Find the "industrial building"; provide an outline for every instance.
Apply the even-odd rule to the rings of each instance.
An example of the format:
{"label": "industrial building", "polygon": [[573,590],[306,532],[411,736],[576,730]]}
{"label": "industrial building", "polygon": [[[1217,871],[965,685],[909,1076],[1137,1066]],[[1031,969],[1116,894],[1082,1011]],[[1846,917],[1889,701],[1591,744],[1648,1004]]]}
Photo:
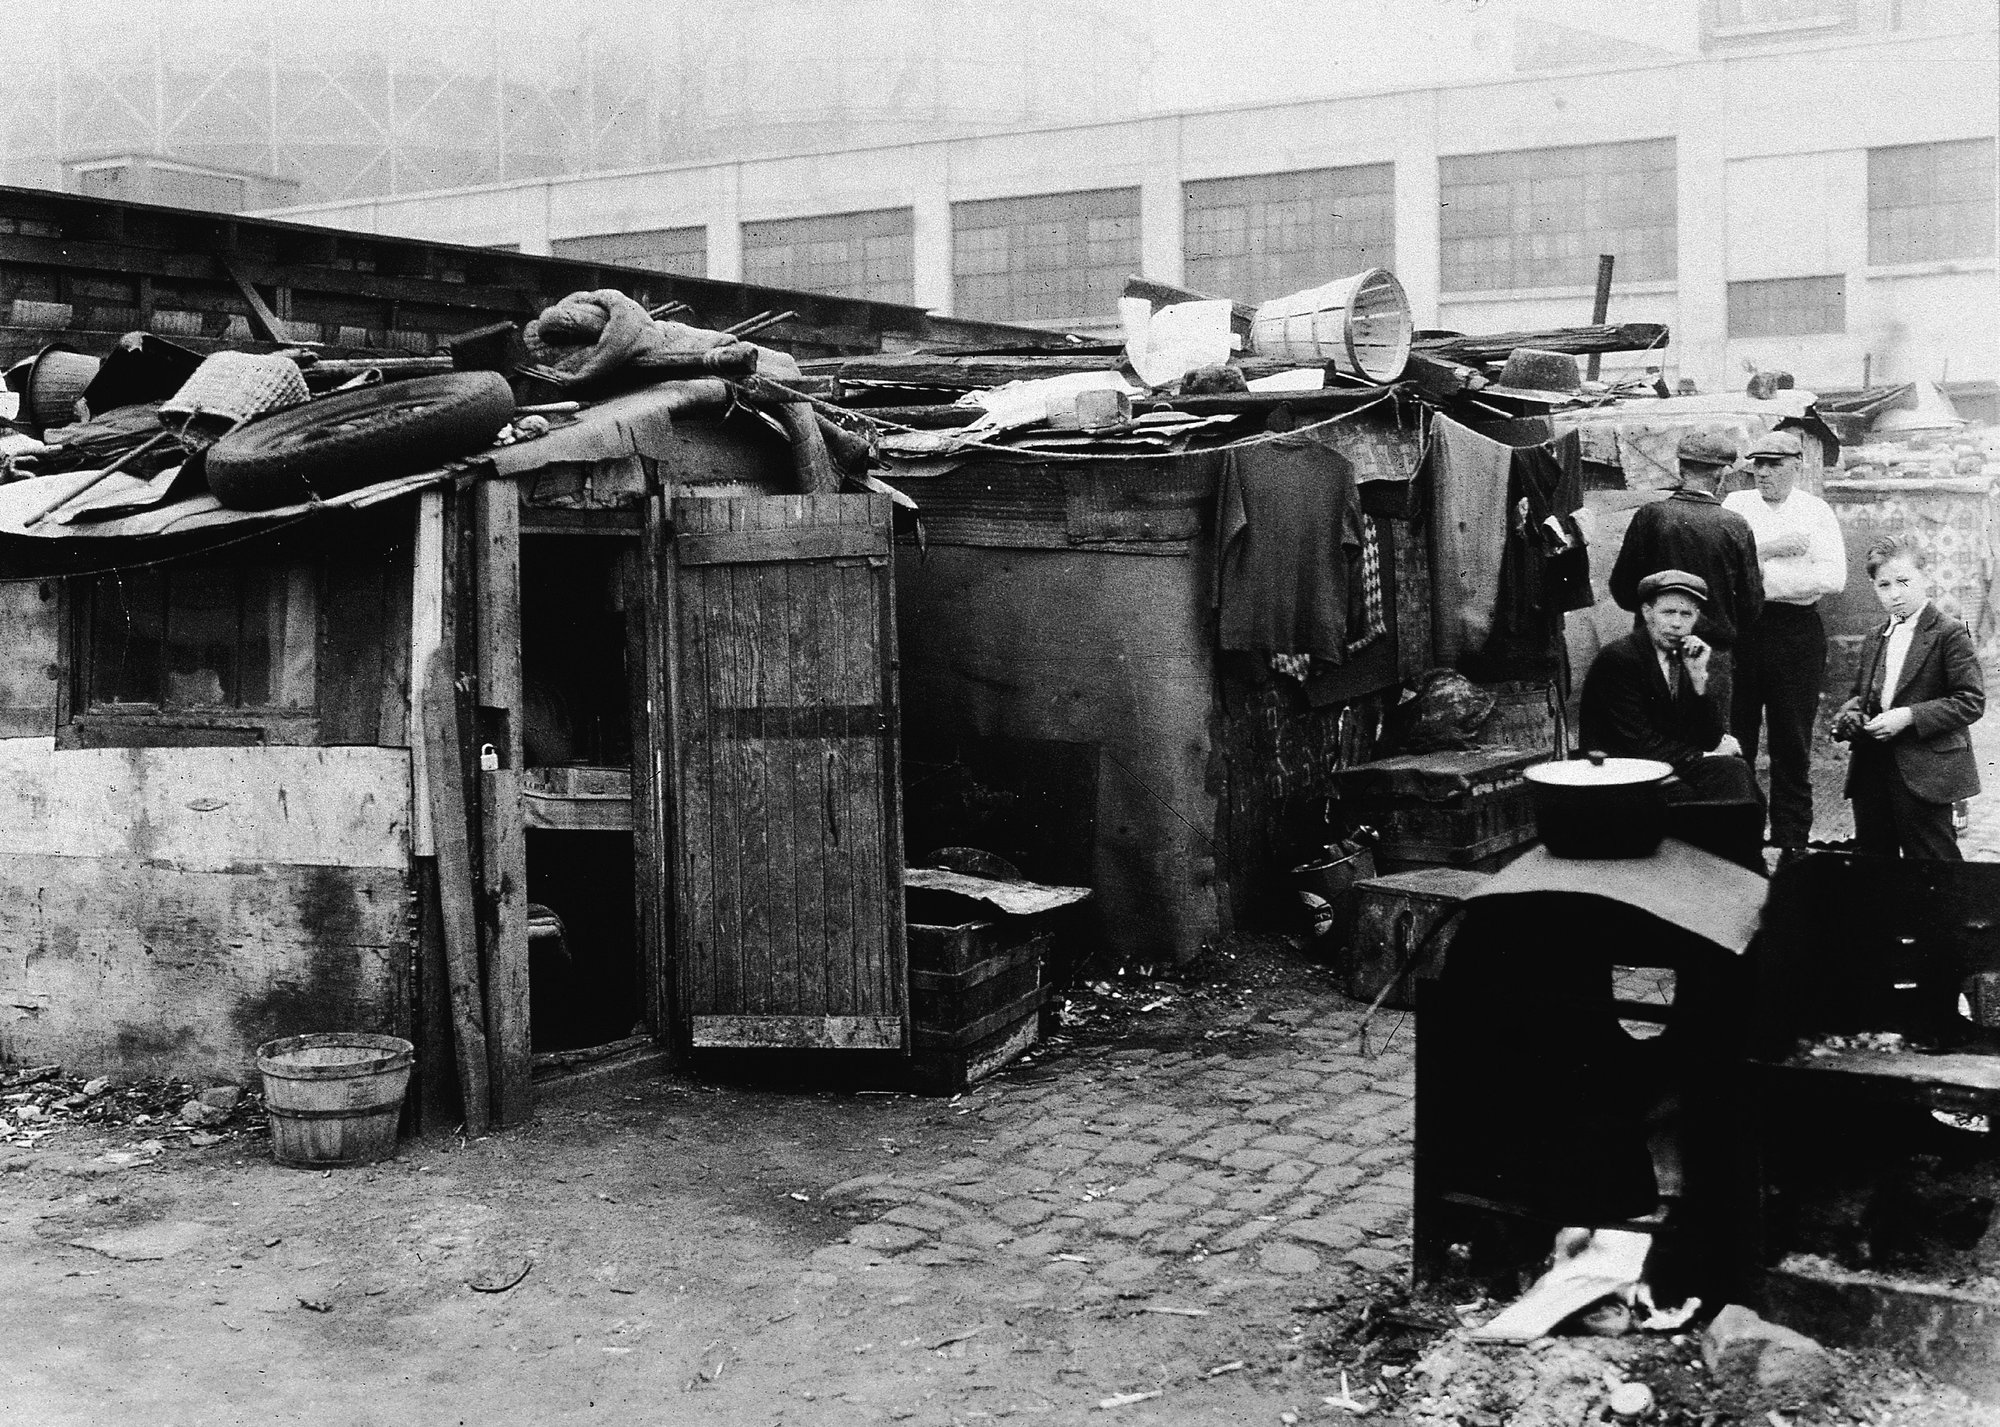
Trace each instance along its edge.
{"label": "industrial building", "polygon": [[1506,80],[739,159],[647,167],[293,207],[284,216],[337,227],[488,245],[905,302],[960,316],[1103,328],[1128,272],[1251,301],[1375,264],[1398,272],[1422,327],[1488,332],[1587,321],[1598,254],[1617,257],[1611,317],[1666,322],[1674,335],[1659,364],[1705,389],[1741,384],[1746,367],[1781,367],[1823,391],[1923,376],[1943,382],[1971,416],[1992,415],[2000,370],[2000,284],[1995,271],[1995,135],[2000,79],[1994,7],[1972,0],[1704,0],[1698,53],[1681,57],[1626,52],[1565,65],[1560,46],[1519,54]]}

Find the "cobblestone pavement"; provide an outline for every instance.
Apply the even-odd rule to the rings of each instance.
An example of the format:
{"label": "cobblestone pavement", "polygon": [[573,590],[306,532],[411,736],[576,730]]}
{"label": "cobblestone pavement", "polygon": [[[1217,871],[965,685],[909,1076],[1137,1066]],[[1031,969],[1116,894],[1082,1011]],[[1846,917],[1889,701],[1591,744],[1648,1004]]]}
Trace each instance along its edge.
{"label": "cobblestone pavement", "polygon": [[1141,1286],[1221,1298],[1273,1280],[1316,1280],[1335,1267],[1385,1272],[1407,1262],[1414,1087],[1412,1026],[1393,1014],[1377,1022],[1370,1054],[1354,1039],[1360,1008],[1343,1005],[1279,1013],[1254,1055],[1109,1048],[1080,1052],[1048,1070],[989,1083],[960,1106],[984,1134],[949,1164],[859,1176],[826,1192],[873,1213],[841,1243],[818,1251],[815,1262],[837,1270],[894,1262],[936,1266],[999,1253],[1053,1290],[1107,1298]]}

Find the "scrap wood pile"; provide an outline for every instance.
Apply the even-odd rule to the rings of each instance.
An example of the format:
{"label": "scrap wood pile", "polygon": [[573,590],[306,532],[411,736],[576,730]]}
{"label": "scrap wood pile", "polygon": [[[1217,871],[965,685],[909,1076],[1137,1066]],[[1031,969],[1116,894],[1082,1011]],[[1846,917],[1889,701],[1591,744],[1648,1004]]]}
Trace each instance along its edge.
{"label": "scrap wood pile", "polygon": [[217,351],[206,358],[154,334],[132,332],[103,360],[54,345],[6,373],[20,412],[0,427],[0,483],[78,472],[42,501],[10,504],[19,527],[69,527],[199,496],[229,510],[307,509],[364,488],[478,457],[493,447],[534,439],[576,421],[593,403],[642,388],[673,385],[675,411],[746,412],[791,444],[802,490],[832,492],[846,479],[895,495],[867,473],[977,450],[1044,459],[1158,454],[1229,443],[1394,398],[1469,403],[1488,416],[1534,415],[1618,396],[1625,388],[1578,380],[1575,354],[1657,349],[1667,338],[1664,326],[1631,323],[1482,336],[1415,332],[1400,284],[1379,268],[1252,307],[1133,278],[1121,306],[1123,343],[867,355],[804,362],[748,339],[794,314],[767,311],[726,329],[703,328],[683,303],[648,309],[618,290],[573,293],[527,324],[500,323],[449,339],[432,355],[329,356],[305,344],[276,351]]}
{"label": "scrap wood pile", "polygon": [[198,497],[224,509],[264,511],[317,506],[359,490],[434,470],[571,426],[595,403],[644,388],[672,387],[667,405],[674,411],[750,409],[793,442],[810,489],[834,489],[842,472],[865,468],[868,445],[813,411],[806,399],[770,382],[800,376],[791,356],[745,339],[794,315],[765,312],[727,329],[706,329],[678,319],[695,314],[677,302],[649,311],[621,291],[573,293],[527,324],[500,323],[452,338],[431,356],[328,357],[306,345],[271,352],[225,349],[204,356],[151,333],[131,332],[102,360],[55,344],[6,372],[6,385],[19,395],[16,415],[0,424],[0,486],[56,476],[43,500],[10,499],[3,523],[43,533]]}
{"label": "scrap wood pile", "polygon": [[[1668,335],[1659,324],[1632,323],[1477,336],[1413,330],[1407,300],[1392,273],[1376,269],[1252,307],[1133,277],[1121,302],[1122,343],[1075,342],[1066,352],[1025,349],[879,354],[808,361],[795,388],[852,429],[869,433],[890,468],[975,452],[1046,459],[1154,454],[1208,447],[1357,409],[1393,394],[1437,404],[1472,402],[1486,417],[1513,418],[1622,395],[1628,388],[1581,380],[1574,359],[1577,354],[1656,349]],[[1543,366],[1524,365],[1522,349],[1541,354]]]}

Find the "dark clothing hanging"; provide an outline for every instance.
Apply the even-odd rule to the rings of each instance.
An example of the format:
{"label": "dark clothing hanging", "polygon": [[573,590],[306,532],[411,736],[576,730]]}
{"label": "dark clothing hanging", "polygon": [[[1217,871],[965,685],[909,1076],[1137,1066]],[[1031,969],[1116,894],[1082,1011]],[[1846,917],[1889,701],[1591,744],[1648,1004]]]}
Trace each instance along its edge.
{"label": "dark clothing hanging", "polygon": [[1217,594],[1221,649],[1264,655],[1275,653],[1308,654],[1317,662],[1340,664],[1347,658],[1350,632],[1350,582],[1360,575],[1360,553],[1366,536],[1351,467],[1344,457],[1310,433],[1290,433],[1234,448],[1228,456],[1219,493]]}
{"label": "dark clothing hanging", "polygon": [[1553,440],[1512,448],[1508,464],[1504,521],[1498,585],[1490,632],[1481,648],[1466,650],[1460,665],[1479,679],[1544,678],[1562,662],[1562,615],[1592,605],[1588,551],[1572,513],[1582,505],[1580,438],[1573,432]]}

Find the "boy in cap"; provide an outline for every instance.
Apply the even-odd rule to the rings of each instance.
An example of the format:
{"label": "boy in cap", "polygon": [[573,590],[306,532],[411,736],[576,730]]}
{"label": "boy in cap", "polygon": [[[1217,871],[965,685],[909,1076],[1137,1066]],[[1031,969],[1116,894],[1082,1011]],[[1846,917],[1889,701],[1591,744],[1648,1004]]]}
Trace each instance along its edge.
{"label": "boy in cap", "polygon": [[1693,631],[1711,648],[1710,675],[1715,699],[1726,720],[1732,705],[1732,654],[1740,634],[1754,624],[1762,610],[1764,595],[1754,536],[1743,516],[1724,508],[1715,494],[1725,473],[1738,462],[1735,443],[1727,432],[1704,428],[1682,438],[1676,449],[1682,484],[1667,499],[1646,504],[1635,511],[1609,578],[1610,593],[1621,608],[1640,611],[1639,583],[1648,575],[1670,570],[1696,575],[1705,583],[1705,601]]}
{"label": "boy in cap", "polygon": [[1780,849],[1780,864],[1802,855],[1812,824],[1811,739],[1824,679],[1828,644],[1816,602],[1843,589],[1847,573],[1844,544],[1837,520],[1827,503],[1798,484],[1803,473],[1803,444],[1795,431],[1776,430],[1760,438],[1746,455],[1757,480],[1756,489],[1730,494],[1722,505],[1746,519],[1755,537],[1765,601],[1756,624],[1740,636],[1735,655],[1732,731],[1754,767],[1761,723],[1767,727],[1770,762],[1770,843]]}

